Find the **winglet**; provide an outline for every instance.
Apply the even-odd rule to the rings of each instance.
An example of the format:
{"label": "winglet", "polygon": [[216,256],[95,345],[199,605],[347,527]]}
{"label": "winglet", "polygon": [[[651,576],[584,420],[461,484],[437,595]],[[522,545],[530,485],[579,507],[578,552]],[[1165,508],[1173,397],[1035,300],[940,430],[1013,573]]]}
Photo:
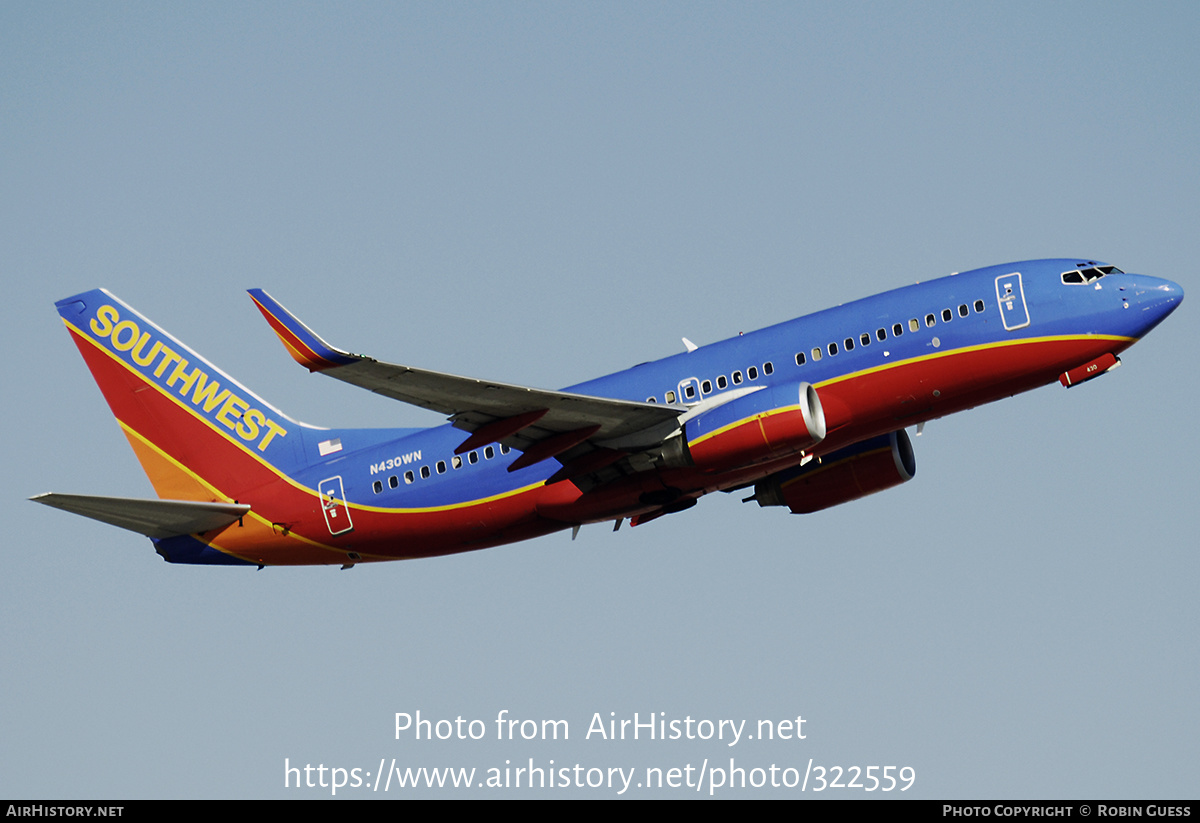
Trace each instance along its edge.
{"label": "winglet", "polygon": [[301,365],[314,372],[358,362],[359,357],[332,347],[262,289],[249,289],[249,293],[258,308],[293,358]]}

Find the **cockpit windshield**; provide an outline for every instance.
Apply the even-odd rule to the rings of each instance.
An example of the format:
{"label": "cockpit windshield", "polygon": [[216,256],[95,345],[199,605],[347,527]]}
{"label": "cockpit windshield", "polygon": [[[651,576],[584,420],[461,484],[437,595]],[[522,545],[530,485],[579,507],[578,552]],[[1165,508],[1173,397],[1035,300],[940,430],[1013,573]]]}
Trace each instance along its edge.
{"label": "cockpit windshield", "polygon": [[1121,270],[1114,266],[1106,265],[1093,265],[1062,273],[1061,277],[1064,284],[1083,284],[1090,283],[1108,274],[1124,274]]}

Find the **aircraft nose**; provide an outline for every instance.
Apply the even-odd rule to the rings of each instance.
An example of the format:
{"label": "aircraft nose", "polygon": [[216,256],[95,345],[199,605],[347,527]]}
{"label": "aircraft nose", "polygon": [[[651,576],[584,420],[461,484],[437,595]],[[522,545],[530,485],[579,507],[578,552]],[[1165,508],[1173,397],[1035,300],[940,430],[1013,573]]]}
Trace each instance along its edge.
{"label": "aircraft nose", "polygon": [[1166,279],[1149,277],[1136,277],[1132,283],[1122,288],[1122,296],[1127,308],[1139,309],[1145,321],[1142,325],[1144,334],[1163,320],[1179,306],[1183,299],[1184,293],[1182,287],[1177,283]]}
{"label": "aircraft nose", "polygon": [[1157,278],[1153,278],[1144,291],[1142,297],[1148,309],[1161,311],[1163,318],[1176,309],[1182,301],[1184,294],[1182,287],[1173,281]]}

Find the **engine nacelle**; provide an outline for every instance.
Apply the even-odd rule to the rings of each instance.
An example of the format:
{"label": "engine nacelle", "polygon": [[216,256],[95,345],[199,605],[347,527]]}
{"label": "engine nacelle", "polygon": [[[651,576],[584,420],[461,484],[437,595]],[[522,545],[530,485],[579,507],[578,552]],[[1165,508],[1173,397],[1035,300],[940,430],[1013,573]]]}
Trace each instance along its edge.
{"label": "engine nacelle", "polygon": [[789,455],[811,448],[824,438],[826,431],[825,416],[815,388],[806,381],[756,391],[702,413],[685,423],[683,435],[689,464],[707,471],[729,470]]}
{"label": "engine nacelle", "polygon": [[794,513],[812,513],[893,487],[912,479],[916,471],[915,455],[908,435],[902,430],[870,439],[825,456],[819,463],[815,461],[774,474],[756,483],[754,499],[762,506],[786,506]]}

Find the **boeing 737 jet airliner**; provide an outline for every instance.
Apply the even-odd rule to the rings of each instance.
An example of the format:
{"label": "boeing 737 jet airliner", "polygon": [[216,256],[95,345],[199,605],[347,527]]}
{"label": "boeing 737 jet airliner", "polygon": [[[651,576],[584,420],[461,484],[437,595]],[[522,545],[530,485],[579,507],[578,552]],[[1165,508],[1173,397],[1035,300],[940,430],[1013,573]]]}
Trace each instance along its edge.
{"label": "boeing 737 jet airliner", "polygon": [[1021,262],[961,273],[888,292],[702,347],[683,340],[687,351],[556,392],[394,365],[330,346],[261,289],[249,293],[292,357],[306,368],[449,417],[449,424],[427,429],[324,429],[297,423],[105,290],[94,290],[59,301],[56,307],[159,496],[160,500],[45,494],[32,499],[147,535],[167,562],[263,565],[336,564],[428,557],[495,546],[600,521],[638,524],[687,509],[708,492],[747,489],[760,506],[784,506],[796,513],[814,512],[911,480],[916,462],[904,428],[1053,382],[1072,387],[1119,366],[1118,356],[1177,308],[1184,296],[1180,285],[1089,260],[1062,259]]}

